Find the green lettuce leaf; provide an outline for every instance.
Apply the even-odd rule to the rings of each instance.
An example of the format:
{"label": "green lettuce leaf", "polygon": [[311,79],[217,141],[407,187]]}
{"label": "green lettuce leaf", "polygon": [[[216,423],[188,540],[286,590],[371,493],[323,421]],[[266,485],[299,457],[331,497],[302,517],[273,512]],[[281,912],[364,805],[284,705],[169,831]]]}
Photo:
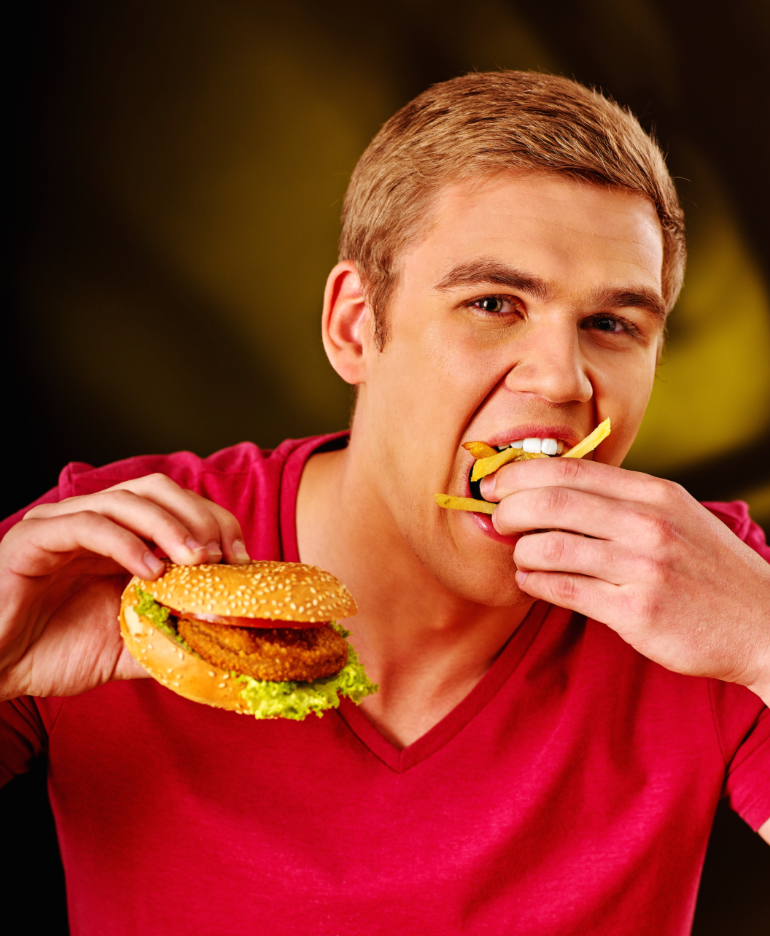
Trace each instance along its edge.
{"label": "green lettuce leaf", "polygon": [[151,621],[156,628],[182,646],[186,651],[198,656],[178,633],[172,623],[167,620],[171,611],[158,603],[153,597],[138,586],[134,586],[136,593],[140,600],[135,607],[136,613]]}
{"label": "green lettuce leaf", "polygon": [[[234,673],[229,674],[245,685],[240,694],[249,712],[257,719],[278,718],[302,720],[312,712],[321,718],[324,711],[339,707],[340,697],[347,697],[357,704],[365,697],[378,691],[379,687],[368,678],[354,648],[348,642],[348,663],[338,674],[309,682],[275,682],[258,680],[246,675]],[[163,607],[149,594],[136,586],[139,602],[135,607],[136,612],[149,620],[161,631],[194,655],[199,656],[183,639],[168,620],[170,610]],[[331,626],[346,639],[351,633],[332,621]]]}

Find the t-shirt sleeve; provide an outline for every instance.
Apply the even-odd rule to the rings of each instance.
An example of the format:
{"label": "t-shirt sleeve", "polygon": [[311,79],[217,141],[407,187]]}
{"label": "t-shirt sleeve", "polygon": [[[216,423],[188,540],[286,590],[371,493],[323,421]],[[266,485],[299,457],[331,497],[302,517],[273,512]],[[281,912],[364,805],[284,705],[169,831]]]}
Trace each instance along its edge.
{"label": "t-shirt sleeve", "polygon": [[[722,791],[732,807],[755,831],[770,818],[770,711],[757,696],[741,686],[710,680],[710,690],[716,731],[726,766],[725,783]],[[750,518],[748,506],[744,501],[726,503],[704,503],[706,507],[727,525],[733,532],[770,563],[770,551],[763,530]]]}
{"label": "t-shirt sleeve", "polygon": [[770,711],[757,696],[744,687],[709,679],[715,727],[726,770],[722,795],[727,798],[731,806],[755,831],[770,818]]}

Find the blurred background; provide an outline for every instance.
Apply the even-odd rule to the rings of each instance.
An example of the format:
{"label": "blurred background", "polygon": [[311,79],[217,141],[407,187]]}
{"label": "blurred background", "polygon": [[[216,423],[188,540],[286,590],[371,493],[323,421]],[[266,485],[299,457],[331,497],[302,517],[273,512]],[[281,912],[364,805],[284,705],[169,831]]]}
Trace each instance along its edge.
{"label": "blurred background", "polygon": [[[764,0],[735,0],[726,7],[680,0],[542,0],[537,5],[514,0],[282,1],[280,5],[254,0],[71,0],[67,3],[12,0],[6,50],[10,171],[3,386],[6,471],[2,515],[18,509],[55,484],[60,468],[71,459],[99,465],[133,454],[191,449],[202,455],[248,438],[268,448],[283,439],[339,429],[347,424],[350,393],[324,360],[318,319],[325,277],[335,260],[342,197],[355,160],[385,119],[429,84],[472,70],[520,68],[557,72],[599,87],[635,112],[662,143],[686,207],[690,256],[684,292],[670,322],[668,342],[645,423],[626,465],[678,480],[700,499],[746,499],[758,521],[770,530],[770,265],[767,104],[770,7]],[[765,934],[770,923],[770,851],[738,818],[720,808],[701,889],[695,933]],[[3,822],[21,874],[48,869],[51,899],[34,908],[50,933],[64,932],[62,880],[44,801],[44,776],[39,770],[2,792]]]}

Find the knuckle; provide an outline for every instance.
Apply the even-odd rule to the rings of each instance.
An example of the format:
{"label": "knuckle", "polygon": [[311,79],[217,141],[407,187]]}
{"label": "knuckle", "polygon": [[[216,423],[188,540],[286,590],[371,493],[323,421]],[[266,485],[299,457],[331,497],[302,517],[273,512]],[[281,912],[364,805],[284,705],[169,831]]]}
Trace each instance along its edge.
{"label": "knuckle", "polygon": [[208,530],[218,528],[218,522],[209,504],[205,499],[196,497],[188,502],[189,520],[195,524]]}
{"label": "knuckle", "polygon": [[557,597],[565,602],[569,602],[573,600],[577,593],[577,584],[575,576],[571,575],[561,575],[557,577],[555,584],[554,592]]}
{"label": "knuckle", "polygon": [[574,482],[584,471],[583,463],[580,459],[574,458],[561,458],[553,461],[558,466],[557,471],[557,479],[565,483]]}
{"label": "knuckle", "polygon": [[642,537],[647,546],[657,552],[662,551],[670,541],[674,534],[674,522],[671,517],[658,512],[648,511],[639,511],[633,519],[633,526]]}
{"label": "knuckle", "polygon": [[43,505],[37,505],[25,513],[23,517],[23,520],[44,518],[51,515],[51,505],[45,504]]}
{"label": "knuckle", "polygon": [[685,496],[689,496],[685,490],[680,484],[665,478],[657,478],[657,489],[660,495],[665,499],[680,499]]}
{"label": "knuckle", "polygon": [[550,514],[560,514],[566,509],[570,501],[570,491],[566,488],[556,486],[556,487],[545,488],[543,508]]}
{"label": "knuckle", "polygon": [[660,618],[662,603],[655,589],[645,589],[634,594],[627,611],[627,616],[636,628],[647,628]]}
{"label": "knuckle", "polygon": [[160,472],[154,472],[141,479],[141,481],[153,487],[166,490],[175,490],[180,487],[170,478],[166,475]]}
{"label": "knuckle", "polygon": [[557,565],[561,563],[565,556],[567,549],[566,539],[562,533],[550,533],[545,535],[543,545],[543,551],[545,560],[550,564]]}
{"label": "knuckle", "polygon": [[639,580],[652,583],[662,582],[665,578],[666,565],[656,554],[637,557],[634,563]]}
{"label": "knuckle", "polygon": [[240,531],[240,525],[237,519],[230,511],[214,502],[192,491],[187,492],[193,498],[195,503],[213,526],[218,526],[224,530],[231,530]]}
{"label": "knuckle", "polygon": [[113,530],[118,531],[122,529],[119,525],[110,520],[97,510],[85,509],[76,513],[63,515],[59,518],[60,522],[75,531],[80,530],[95,535],[109,527]]}
{"label": "knuckle", "polygon": [[98,499],[96,502],[102,501],[108,498],[116,503],[120,505],[129,506],[135,504],[140,495],[128,489],[124,489],[105,491],[94,496]]}

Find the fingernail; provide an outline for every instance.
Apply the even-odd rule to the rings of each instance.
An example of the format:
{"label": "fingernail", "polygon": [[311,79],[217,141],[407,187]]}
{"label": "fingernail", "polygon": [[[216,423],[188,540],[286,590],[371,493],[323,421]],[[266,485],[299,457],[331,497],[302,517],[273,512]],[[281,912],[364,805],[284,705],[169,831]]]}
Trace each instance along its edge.
{"label": "fingernail", "polygon": [[188,549],[194,552],[196,551],[203,550],[205,547],[192,537],[186,538],[185,544]]}
{"label": "fingernail", "polygon": [[515,574],[515,578],[518,585],[523,585],[529,573],[530,572],[518,570]]}
{"label": "fingernail", "polygon": [[152,553],[148,551],[143,554],[143,561],[148,570],[149,570],[152,578],[162,571],[165,564]]}
{"label": "fingernail", "polygon": [[245,548],[244,543],[240,540],[235,540],[232,545],[232,551],[236,559],[240,562],[249,562],[250,558]]}
{"label": "fingernail", "polygon": [[212,541],[205,545],[210,557],[215,557],[222,558],[222,550],[218,541]]}
{"label": "fingernail", "polygon": [[480,481],[480,490],[483,497],[485,498],[494,492],[495,484],[495,479],[494,475],[487,475]]}

